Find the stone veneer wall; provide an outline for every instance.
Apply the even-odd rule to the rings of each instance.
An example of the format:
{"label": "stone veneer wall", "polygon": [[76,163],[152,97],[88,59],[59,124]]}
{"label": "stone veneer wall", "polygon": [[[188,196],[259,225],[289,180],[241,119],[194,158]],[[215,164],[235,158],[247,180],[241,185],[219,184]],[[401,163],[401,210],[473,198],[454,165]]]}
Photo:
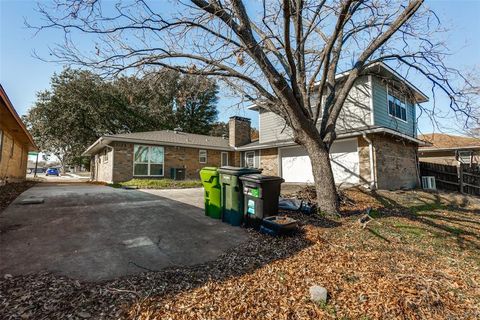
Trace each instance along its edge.
{"label": "stone veneer wall", "polygon": [[[359,157],[359,173],[360,183],[365,186],[369,187],[372,180],[370,165],[370,156],[369,145],[367,141],[362,137],[358,137],[358,147],[357,149]],[[371,136],[368,138],[372,138]]]}
{"label": "stone veneer wall", "polygon": [[278,148],[270,148],[268,149],[262,149],[260,152],[260,163],[259,167],[263,169],[262,174],[267,175],[279,176],[279,165],[278,152]]}
{"label": "stone veneer wall", "polygon": [[417,160],[416,156],[418,145],[391,137],[378,134],[372,137],[375,150],[375,160],[377,183],[377,189],[390,189],[413,188],[418,185]]}

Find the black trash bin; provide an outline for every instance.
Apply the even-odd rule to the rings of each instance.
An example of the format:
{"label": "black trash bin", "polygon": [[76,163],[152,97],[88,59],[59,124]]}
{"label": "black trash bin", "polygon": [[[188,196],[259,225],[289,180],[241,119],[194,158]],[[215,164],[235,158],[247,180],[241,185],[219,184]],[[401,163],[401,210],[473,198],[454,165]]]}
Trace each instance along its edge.
{"label": "black trash bin", "polygon": [[277,215],[278,211],[278,206],[281,184],[285,181],[281,177],[273,176],[267,176],[259,174],[251,174],[249,175],[241,176],[240,179],[243,185],[244,201],[244,217],[246,226],[253,227],[259,230],[263,218]]}

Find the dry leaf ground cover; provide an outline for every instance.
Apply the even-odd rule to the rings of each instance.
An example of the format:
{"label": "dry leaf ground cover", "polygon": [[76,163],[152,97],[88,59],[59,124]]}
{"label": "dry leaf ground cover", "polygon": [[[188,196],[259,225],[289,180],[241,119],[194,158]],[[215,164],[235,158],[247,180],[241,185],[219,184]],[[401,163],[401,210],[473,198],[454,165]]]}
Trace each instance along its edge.
{"label": "dry leaf ground cover", "polygon": [[[338,219],[316,218],[294,213],[285,213],[301,220],[301,231],[292,237],[274,238],[252,232],[249,241],[210,263],[189,268],[174,268],[101,283],[84,283],[47,274],[1,279],[0,312],[6,318],[68,318],[198,319],[479,319],[480,312],[480,202],[478,198],[410,191],[406,192],[382,192],[371,194],[358,190],[344,191],[342,199],[344,217]],[[309,301],[308,288],[315,283],[328,288],[329,298],[327,304],[319,305]],[[367,207],[373,207],[371,214],[373,218],[363,229],[357,220]]]}
{"label": "dry leaf ground cover", "polygon": [[27,181],[23,182],[8,183],[0,187],[0,213],[14,200],[23,192],[28,189],[32,187],[37,182],[31,181]]}

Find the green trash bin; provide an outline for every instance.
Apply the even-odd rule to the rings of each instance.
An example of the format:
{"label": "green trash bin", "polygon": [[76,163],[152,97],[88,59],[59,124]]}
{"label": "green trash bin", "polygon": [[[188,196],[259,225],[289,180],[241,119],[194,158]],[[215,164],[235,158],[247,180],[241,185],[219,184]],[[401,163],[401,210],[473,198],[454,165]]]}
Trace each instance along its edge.
{"label": "green trash bin", "polygon": [[221,208],[221,190],[219,180],[219,174],[216,167],[205,167],[200,170],[200,176],[204,189],[205,215],[216,219],[220,219],[222,211]]}
{"label": "green trash bin", "polygon": [[244,203],[242,183],[239,177],[248,174],[261,173],[261,169],[225,166],[218,169],[220,174],[221,194],[222,221],[230,224],[234,226],[240,226],[243,221],[243,209]]}

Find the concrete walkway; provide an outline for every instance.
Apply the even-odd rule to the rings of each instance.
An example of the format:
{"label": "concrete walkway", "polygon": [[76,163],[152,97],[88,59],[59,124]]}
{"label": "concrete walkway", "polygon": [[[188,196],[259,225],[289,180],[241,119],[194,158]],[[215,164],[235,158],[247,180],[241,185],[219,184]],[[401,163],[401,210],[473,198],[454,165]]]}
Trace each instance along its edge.
{"label": "concrete walkway", "polygon": [[[240,228],[233,227],[203,215],[203,189],[165,190],[126,190],[88,184],[66,184],[42,183],[26,191],[0,215],[0,274],[23,274],[32,272],[47,271],[83,280],[97,281],[171,266],[193,265],[214,259],[227,249],[240,244],[247,239],[247,233]],[[44,204],[20,205],[21,200],[33,197],[44,198]]]}

